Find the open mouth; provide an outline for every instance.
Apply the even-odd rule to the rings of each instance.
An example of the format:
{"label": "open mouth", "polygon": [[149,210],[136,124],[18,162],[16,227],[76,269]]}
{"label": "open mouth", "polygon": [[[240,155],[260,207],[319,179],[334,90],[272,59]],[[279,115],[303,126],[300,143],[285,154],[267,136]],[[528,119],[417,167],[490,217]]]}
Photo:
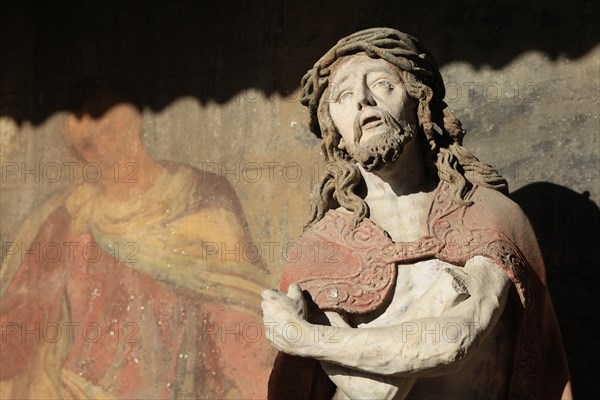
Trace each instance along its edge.
{"label": "open mouth", "polygon": [[373,116],[365,119],[362,124],[362,128],[365,129],[369,129],[378,126],[383,123],[382,119],[377,116]]}
{"label": "open mouth", "polygon": [[360,125],[363,130],[373,128],[382,124],[383,123],[383,119],[380,113],[371,111],[367,113],[366,114],[366,115],[361,116],[360,123]]}

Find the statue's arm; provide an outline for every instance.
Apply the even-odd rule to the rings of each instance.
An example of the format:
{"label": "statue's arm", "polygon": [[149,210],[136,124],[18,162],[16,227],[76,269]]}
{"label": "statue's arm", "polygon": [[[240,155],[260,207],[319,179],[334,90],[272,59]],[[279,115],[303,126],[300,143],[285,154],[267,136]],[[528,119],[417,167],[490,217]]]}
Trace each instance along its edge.
{"label": "statue's arm", "polygon": [[404,399],[408,394],[416,381],[417,377],[405,377],[387,376],[369,373],[327,362],[321,361],[322,368],[338,389],[337,396],[333,399],[366,399],[395,400]]}
{"label": "statue's arm", "polygon": [[[321,367],[336,386],[337,390],[333,400],[365,399],[369,398],[385,400],[397,400],[404,399],[410,391],[416,380],[414,377],[404,377],[386,376],[364,372],[335,364],[325,361],[320,361]],[[341,314],[335,312],[327,311],[325,313],[332,327],[350,327]]]}
{"label": "statue's arm", "polygon": [[[334,340],[323,341],[315,340],[311,333],[316,328],[302,317],[302,313],[288,310],[298,310],[298,302],[303,302],[299,287],[292,285],[287,296],[270,290],[264,292],[263,310],[265,323],[271,325],[266,334],[276,348],[289,354],[313,358],[373,374],[404,376],[433,376],[453,372],[460,368],[472,349],[482,341],[495,325],[503,311],[511,283],[504,271],[491,260],[478,255],[467,262],[464,268],[449,268],[394,326],[375,328],[338,328]],[[299,330],[301,339],[293,341],[287,340],[285,327],[293,323]]]}

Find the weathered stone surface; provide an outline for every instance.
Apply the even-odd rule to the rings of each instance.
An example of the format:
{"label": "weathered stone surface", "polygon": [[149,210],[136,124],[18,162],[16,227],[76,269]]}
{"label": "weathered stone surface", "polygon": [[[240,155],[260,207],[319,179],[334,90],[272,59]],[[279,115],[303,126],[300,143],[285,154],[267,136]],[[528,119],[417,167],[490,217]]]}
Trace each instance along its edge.
{"label": "weathered stone surface", "polygon": [[[390,28],[371,28],[343,37],[302,78],[302,102],[309,110],[311,131],[321,139],[327,172],[311,192],[311,219],[299,242],[299,260],[285,264],[281,282],[282,291],[263,290],[263,318],[269,341],[279,352],[269,384],[270,398],[280,398],[296,393],[302,397],[328,386],[315,381],[295,386],[288,370],[309,378],[326,373],[335,389],[334,399],[362,398],[374,393],[384,399],[487,398],[572,399],[569,371],[547,286],[545,269],[533,230],[520,208],[508,198],[507,184],[498,171],[476,159],[461,143],[465,132],[444,101],[444,83],[431,56],[414,37]],[[473,330],[461,329],[455,338],[442,334],[429,341],[426,335],[407,338],[404,326],[420,324],[436,326],[473,324]],[[328,244],[339,247],[339,258],[328,263],[311,258],[310,250]],[[335,341],[322,334],[307,339],[309,331],[323,331],[334,328]],[[298,356],[319,361],[318,366],[307,366]],[[295,326],[296,334],[290,338],[288,327]]]}

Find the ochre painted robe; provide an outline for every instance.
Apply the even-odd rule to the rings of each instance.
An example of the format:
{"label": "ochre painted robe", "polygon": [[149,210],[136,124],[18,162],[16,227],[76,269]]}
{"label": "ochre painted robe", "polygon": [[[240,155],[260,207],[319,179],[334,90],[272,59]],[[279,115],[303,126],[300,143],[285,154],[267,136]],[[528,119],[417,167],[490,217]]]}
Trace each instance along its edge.
{"label": "ochre painted robe", "polygon": [[179,164],[164,163],[165,172],[151,189],[138,198],[124,202],[105,200],[94,184],[86,183],[52,199],[26,223],[14,244],[29,248],[29,254],[19,251],[6,257],[2,270],[2,298],[0,315],[3,331],[0,372],[2,398],[116,399],[121,398],[264,398],[272,351],[264,338],[259,308],[261,289],[270,285],[268,273],[258,258],[243,250],[249,239],[241,207],[231,186],[219,177]]}

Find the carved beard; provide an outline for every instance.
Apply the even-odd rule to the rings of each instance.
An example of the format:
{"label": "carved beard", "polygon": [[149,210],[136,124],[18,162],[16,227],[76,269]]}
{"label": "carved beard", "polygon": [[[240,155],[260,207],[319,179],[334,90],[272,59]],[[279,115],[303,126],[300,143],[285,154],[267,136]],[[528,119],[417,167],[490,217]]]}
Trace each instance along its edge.
{"label": "carved beard", "polygon": [[353,148],[348,148],[349,155],[367,171],[375,171],[379,170],[385,166],[393,163],[398,159],[402,152],[404,145],[410,141],[414,136],[416,131],[416,127],[403,120],[398,121],[388,112],[377,107],[375,107],[382,117],[386,129],[361,144],[360,139],[363,135],[360,120],[360,114],[358,114],[355,120],[354,125],[355,142]]}

